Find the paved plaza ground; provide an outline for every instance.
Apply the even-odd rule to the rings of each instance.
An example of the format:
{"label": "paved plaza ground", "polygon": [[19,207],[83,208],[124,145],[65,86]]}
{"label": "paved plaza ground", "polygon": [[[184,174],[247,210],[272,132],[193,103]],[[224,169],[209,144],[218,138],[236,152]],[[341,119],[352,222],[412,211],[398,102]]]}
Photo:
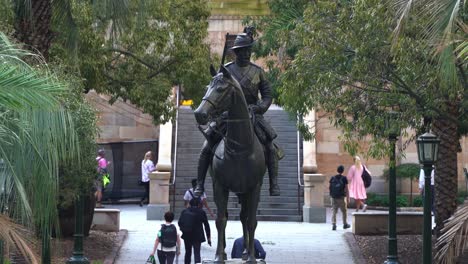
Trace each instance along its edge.
{"label": "paved plaza ground", "polygon": [[[266,260],[267,264],[328,264],[355,263],[350,249],[344,237],[344,232],[351,232],[351,229],[343,230],[340,215],[338,219],[338,231],[331,231],[331,210],[327,208],[327,223],[317,224],[290,222],[282,222],[262,221],[258,223],[256,236],[261,242],[267,254]],[[162,221],[146,221],[146,206],[127,205],[108,205],[107,208],[117,208],[121,210],[121,229],[128,229],[128,235],[119,253],[116,263],[123,264],[144,263],[152,250],[156,234]],[[242,234],[241,221],[229,221],[226,230],[227,243],[226,252],[229,257],[234,240]],[[214,258],[217,235],[214,220],[209,220],[212,231],[213,247],[209,247],[207,243],[203,243],[201,253],[202,259],[210,259]],[[183,263],[184,247],[182,245],[181,254],[176,263]],[[354,210],[348,210],[349,222],[351,222],[351,215]]]}

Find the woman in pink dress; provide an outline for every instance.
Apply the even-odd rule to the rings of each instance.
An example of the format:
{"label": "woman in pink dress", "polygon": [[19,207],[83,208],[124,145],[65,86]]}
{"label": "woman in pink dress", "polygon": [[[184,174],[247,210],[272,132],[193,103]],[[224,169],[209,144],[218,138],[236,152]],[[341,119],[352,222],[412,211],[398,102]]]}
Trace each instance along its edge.
{"label": "woman in pink dress", "polygon": [[361,160],[359,156],[355,156],[354,159],[355,164],[350,167],[347,177],[349,182],[349,196],[355,200],[356,208],[356,212],[362,207],[363,212],[365,212],[367,208],[367,204],[364,203],[364,200],[367,198],[366,191],[362,177],[362,173],[365,168],[370,175],[369,170],[363,166]]}

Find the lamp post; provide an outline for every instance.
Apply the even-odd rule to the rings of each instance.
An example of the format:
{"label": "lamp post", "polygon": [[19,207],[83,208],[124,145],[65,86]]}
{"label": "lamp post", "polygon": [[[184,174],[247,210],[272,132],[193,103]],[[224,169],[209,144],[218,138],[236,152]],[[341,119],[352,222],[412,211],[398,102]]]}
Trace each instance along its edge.
{"label": "lamp post", "polygon": [[84,256],[83,249],[83,236],[84,238],[83,229],[83,223],[84,205],[83,194],[81,194],[75,202],[75,224],[74,245],[73,254],[66,263],[69,264],[89,264],[89,260]]}
{"label": "lamp post", "polygon": [[433,168],[433,164],[437,161],[438,152],[438,148],[440,141],[436,136],[431,133],[426,133],[417,138],[417,146],[419,163],[423,165],[423,169],[425,174],[424,181],[425,179],[424,192],[424,218],[423,241],[423,264],[428,264],[432,263],[432,237],[431,226],[432,222],[431,209],[431,172]]}
{"label": "lamp post", "polygon": [[388,135],[388,139],[390,143],[391,151],[390,157],[389,172],[389,202],[388,225],[388,253],[386,261],[383,263],[388,264],[395,264],[399,263],[398,259],[397,246],[396,221],[396,173],[395,169],[396,163],[396,143],[399,133],[399,132],[393,124],[397,117],[397,112],[390,111],[392,112],[388,112],[385,118],[385,128]]}

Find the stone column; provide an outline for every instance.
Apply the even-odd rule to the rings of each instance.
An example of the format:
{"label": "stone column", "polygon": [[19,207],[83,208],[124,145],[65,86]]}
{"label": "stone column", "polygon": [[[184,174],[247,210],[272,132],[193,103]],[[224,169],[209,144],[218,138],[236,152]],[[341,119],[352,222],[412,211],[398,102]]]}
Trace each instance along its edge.
{"label": "stone column", "polygon": [[326,209],[324,206],[324,193],[326,189],[326,177],[321,174],[304,174],[304,195],[303,218],[303,222],[314,223],[326,223]]}
{"label": "stone column", "polygon": [[[325,184],[325,177],[321,174],[317,174],[316,149],[316,142],[314,138],[313,140],[303,142],[303,160],[304,182],[304,195],[303,218],[303,222],[316,223],[326,223],[326,209],[324,206],[324,195],[326,187]],[[304,116],[304,122],[308,125],[310,133],[315,134],[315,112],[313,109],[308,115]]]}
{"label": "stone column", "polygon": [[[309,141],[303,141],[303,168],[304,174],[309,173],[315,173],[317,172],[316,149],[316,143],[315,139],[313,139]],[[305,124],[307,124],[309,128],[309,132],[314,135],[316,130],[315,127],[316,124],[315,119],[315,112],[313,109],[308,115],[304,116],[303,120]]]}
{"label": "stone column", "polygon": [[164,213],[170,210],[169,197],[169,182],[171,174],[170,172],[162,172],[156,171],[149,174],[150,182],[150,197],[149,204],[147,208],[147,220],[164,220]]}
{"label": "stone column", "polygon": [[156,171],[150,174],[150,200],[147,209],[147,220],[164,220],[164,213],[170,210],[169,197],[169,184],[172,168],[171,156],[172,138],[172,123],[170,121],[160,126],[159,148],[158,157],[158,162],[156,166]]}

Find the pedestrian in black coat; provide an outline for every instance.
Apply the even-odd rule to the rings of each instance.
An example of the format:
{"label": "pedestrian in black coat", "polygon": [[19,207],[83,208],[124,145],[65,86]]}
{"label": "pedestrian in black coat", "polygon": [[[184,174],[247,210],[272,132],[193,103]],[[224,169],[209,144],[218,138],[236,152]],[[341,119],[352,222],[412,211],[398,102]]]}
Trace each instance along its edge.
{"label": "pedestrian in black coat", "polygon": [[[206,241],[204,232],[205,233],[209,244],[211,246],[210,226],[209,225],[206,213],[201,207],[201,201],[198,197],[198,199],[191,199],[189,208],[183,210],[179,218],[178,224],[182,232],[182,238],[184,241],[185,249],[185,253],[184,264],[191,264],[192,247],[193,248],[195,263],[201,263],[201,255],[200,257],[201,243]],[[187,226],[190,226],[189,230],[187,230]],[[191,224],[187,224],[188,221]]]}

